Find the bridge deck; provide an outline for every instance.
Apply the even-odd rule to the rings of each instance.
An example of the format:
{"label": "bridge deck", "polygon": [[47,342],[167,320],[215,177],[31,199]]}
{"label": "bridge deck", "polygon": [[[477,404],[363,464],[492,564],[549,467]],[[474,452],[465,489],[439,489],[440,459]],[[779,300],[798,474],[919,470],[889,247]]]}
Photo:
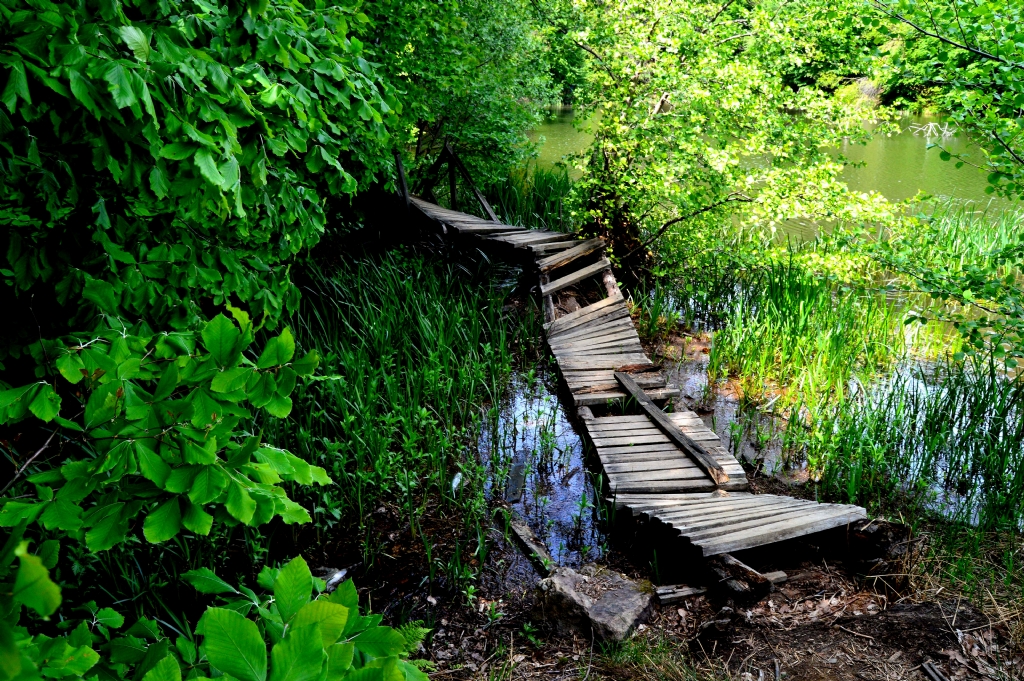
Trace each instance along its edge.
{"label": "bridge deck", "polygon": [[[692,411],[670,413],[668,423],[660,412],[594,417],[588,407],[621,402],[630,394],[614,373],[627,373],[648,398],[661,401],[679,395],[678,387],[669,385],[659,366],[646,356],[600,239],[581,240],[571,234],[510,226],[451,210],[411,196],[412,205],[441,226],[444,232],[477,239],[515,251],[533,261],[540,276],[540,292],[544,302],[546,338],[600,460],[616,506],[667,525],[706,556],[754,547],[837,527],[867,517],[863,508],[768,495],[752,495],[742,465],[721,446],[719,439]],[[553,300],[556,294],[589,281],[597,281],[606,294],[605,298],[561,315]],[[714,481],[693,454],[694,448],[706,452],[723,470],[727,480]],[[678,434],[671,438],[665,428],[678,428]],[[642,401],[643,393],[632,393]]]}

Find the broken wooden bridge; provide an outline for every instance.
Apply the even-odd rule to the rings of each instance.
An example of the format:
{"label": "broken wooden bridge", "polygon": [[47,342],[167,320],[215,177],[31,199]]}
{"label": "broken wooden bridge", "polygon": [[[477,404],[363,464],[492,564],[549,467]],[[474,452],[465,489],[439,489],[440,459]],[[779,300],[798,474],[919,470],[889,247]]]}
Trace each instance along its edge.
{"label": "broken wooden bridge", "polygon": [[[403,189],[408,208],[431,220],[442,233],[507,252],[536,270],[546,321],[544,328],[548,344],[603,469],[610,498],[616,508],[664,525],[707,558],[839,527],[867,517],[863,507],[824,503],[769,494],[751,494],[742,465],[722,447],[719,438],[691,411],[665,413],[656,403],[680,395],[677,387],[669,385],[660,368],[645,353],[605,253],[603,240],[548,230],[536,230],[501,224],[481,193],[472,190],[489,220],[447,208],[409,193]],[[587,286],[598,300],[569,311],[555,301],[563,291]],[[447,148],[432,170],[436,172],[445,161],[449,164],[452,197],[455,193],[455,171],[461,172],[473,186],[459,160]],[[633,415],[611,414],[596,416],[595,412],[630,399],[639,407]],[[421,193],[430,195],[430,184]]]}

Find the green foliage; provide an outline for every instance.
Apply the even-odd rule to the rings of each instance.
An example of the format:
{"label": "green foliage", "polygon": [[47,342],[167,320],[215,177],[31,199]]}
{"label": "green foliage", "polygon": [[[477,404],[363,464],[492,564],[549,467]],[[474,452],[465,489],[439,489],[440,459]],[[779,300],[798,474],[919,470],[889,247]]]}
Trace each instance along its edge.
{"label": "green foliage", "polygon": [[595,137],[583,164],[583,176],[578,186],[582,213],[575,218],[589,230],[608,237],[615,255],[632,266],[649,264],[648,246],[673,232],[691,243],[727,220],[742,207],[739,218],[770,230],[786,219],[835,219],[847,216],[885,216],[885,206],[871,197],[852,196],[837,176],[842,167],[829,150],[845,138],[863,139],[862,110],[844,106],[813,86],[796,87],[781,74],[789,67],[794,41],[806,46],[825,36],[809,30],[794,38],[794,26],[803,25],[812,9],[826,23],[827,9],[814,3],[631,2],[604,4],[551,3],[551,21],[588,55],[588,83],[576,92],[577,110],[589,118]]}
{"label": "green foliage", "polygon": [[547,50],[529,0],[468,0],[464,2],[409,2],[402,0],[387,0],[366,5],[379,30],[374,31],[376,54],[389,81],[402,91],[403,143],[407,143],[411,156],[410,170],[433,163],[446,138],[468,167],[480,187],[499,180],[528,155],[531,148],[525,133],[539,120],[540,107],[557,99],[549,74]]}
{"label": "green foliage", "polygon": [[[320,352],[324,375],[297,387],[293,412],[286,420],[260,417],[266,437],[325,469],[338,484],[311,494],[307,506],[318,510],[315,520],[322,528],[351,528],[363,542],[364,561],[371,566],[380,548],[373,511],[385,503],[400,506],[415,537],[426,508],[440,508],[460,519],[456,530],[443,538],[423,537],[424,543],[432,544],[448,575],[460,581],[474,574],[463,570],[472,555],[486,552],[478,537],[489,522],[482,490],[485,480],[474,452],[486,412],[480,405],[501,403],[512,368],[514,351],[532,349],[530,331],[506,312],[505,290],[493,282],[494,272],[473,272],[468,267],[439,264],[426,257],[399,251],[380,258],[347,263],[335,270],[310,269],[299,311],[291,320],[300,344]],[[453,487],[452,480],[457,474],[464,483]]]}
{"label": "green foliage", "polygon": [[745,283],[750,291],[735,300],[726,327],[714,333],[708,366],[709,382],[732,376],[738,380],[743,399],[752,403],[774,402],[779,413],[791,408],[797,413],[802,405],[813,411],[842,399],[856,378],[869,383],[882,370],[889,368],[905,353],[901,316],[876,293],[836,284],[814,275],[791,261],[787,263],[770,262],[762,269],[754,272]]}
{"label": "green foliage", "polygon": [[[1024,6],[1017,2],[961,0],[873,0],[876,16],[863,15],[859,21],[894,34],[898,39],[907,36],[927,47],[904,54],[902,58],[915,60],[909,67],[940,90],[939,104],[984,150],[984,157],[979,159],[943,152],[944,160],[976,165],[989,172],[990,192],[1010,197],[1024,193],[1024,144],[1021,134],[1024,130],[1021,109],[1024,104],[1024,42],[1020,27],[1024,19]],[[893,68],[900,69],[904,62],[896,62]]]}
{"label": "green foliage", "polygon": [[200,535],[209,534],[214,522],[259,526],[278,516],[286,523],[309,522],[309,514],[285,494],[281,481],[325,485],[331,482],[325,471],[289,453],[263,444],[259,435],[245,433],[253,408],[279,418],[289,415],[297,375],[312,373],[318,361],[315,351],[298,360],[289,328],[269,341],[257,362],[245,355],[255,333],[246,313],[232,308],[237,323],[218,313],[198,334],[188,332],[138,335],[120,329],[44,344],[49,380],[0,392],[0,424],[38,417],[58,428],[66,458],[59,466],[43,467],[26,478],[35,487],[35,501],[21,496],[0,501],[0,526],[22,530],[28,522],[85,541],[91,551],[102,551],[126,540],[134,519],[143,516],[142,533],[151,544],[166,541],[184,530]]}
{"label": "green foliage", "polygon": [[[226,675],[241,681],[268,681],[284,681],[343,681],[350,678],[362,681],[426,681],[426,675],[407,657],[417,649],[428,631],[413,623],[398,630],[380,625],[380,615],[361,616],[355,589],[350,579],[329,595],[321,592],[324,582],[313,580],[301,556],[282,567],[271,584],[275,597],[260,596],[246,587],[232,588],[219,607],[208,607],[193,632],[180,633],[172,642],[158,623],[144,617],[122,634],[114,633],[124,625],[124,618],[109,608],[99,611],[89,620],[63,619],[59,628],[70,633],[53,637],[29,634],[19,623],[23,606],[44,618],[53,614],[61,603],[60,592],[40,558],[28,553],[25,541],[12,548],[10,541],[0,556],[0,576],[9,576],[13,558],[20,560],[11,583],[2,584],[4,617],[0,621],[0,680],[36,681],[43,678],[138,679],[145,681],[180,681],[183,677],[204,679]],[[286,593],[294,611],[282,609],[277,593]],[[219,579],[212,572],[204,579]],[[198,646],[195,636],[203,636]]]}
{"label": "green foliage", "polygon": [[97,313],[145,320],[156,328],[193,329],[204,316],[203,309],[239,301],[273,327],[282,312],[294,306],[298,296],[288,277],[287,260],[318,241],[326,219],[325,200],[334,195],[350,194],[390,169],[388,128],[398,107],[392,89],[381,81],[352,31],[365,30],[367,18],[352,7],[266,1],[246,7],[224,3],[34,3],[12,0],[3,6],[7,85],[0,99],[7,111],[0,116],[0,149],[6,169],[0,191],[7,269],[0,270],[9,293],[21,297],[31,292],[61,309],[57,321],[86,325]]}
{"label": "green foliage", "polygon": [[975,212],[971,206],[949,202],[936,205],[920,204],[918,213],[896,221],[881,239],[873,230],[849,226],[836,232],[832,237],[847,253],[873,261],[876,270],[892,278],[891,288],[927,294],[931,304],[910,317],[909,321],[942,320],[956,327],[965,341],[963,352],[993,356],[1012,370],[1024,356],[1024,289],[1021,285],[1021,276],[1024,271],[1024,242],[1020,234],[1020,214],[1016,211],[994,212]]}

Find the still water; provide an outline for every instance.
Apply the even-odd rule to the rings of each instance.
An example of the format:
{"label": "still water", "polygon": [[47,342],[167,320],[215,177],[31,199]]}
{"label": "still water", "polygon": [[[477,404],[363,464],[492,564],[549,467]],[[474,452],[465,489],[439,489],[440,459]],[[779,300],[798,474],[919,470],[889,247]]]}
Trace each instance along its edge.
{"label": "still water", "polygon": [[[893,202],[908,199],[922,192],[936,196],[972,200],[987,206],[993,198],[984,191],[988,185],[986,172],[967,165],[957,169],[954,161],[944,161],[939,157],[942,149],[958,154],[966,154],[968,161],[982,163],[982,152],[962,134],[956,134],[955,126],[935,116],[907,116],[902,120],[900,133],[889,136],[879,135],[865,145],[847,143],[840,151],[858,167],[847,167],[842,176],[852,190],[859,192],[878,191]],[[566,159],[567,155],[584,151],[594,137],[585,131],[574,127],[572,110],[560,110],[530,134],[531,140],[539,143],[538,165],[549,167]]]}

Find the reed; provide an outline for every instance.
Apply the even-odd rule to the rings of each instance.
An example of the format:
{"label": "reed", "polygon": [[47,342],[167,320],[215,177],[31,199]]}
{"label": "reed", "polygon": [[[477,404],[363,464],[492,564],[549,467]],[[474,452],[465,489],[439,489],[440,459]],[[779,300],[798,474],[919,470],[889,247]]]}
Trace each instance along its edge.
{"label": "reed", "polygon": [[571,214],[571,194],[573,183],[565,167],[558,166],[548,169],[533,165],[523,167],[512,172],[507,179],[490,187],[487,193],[498,216],[504,223],[532,228],[568,232],[575,231],[578,226]]}
{"label": "reed", "polygon": [[715,333],[709,358],[708,375],[712,383],[724,378],[736,379],[746,402],[759,403],[774,400],[783,408],[800,404],[821,405],[841,400],[850,388],[851,381],[865,380],[893,364],[906,351],[900,315],[882,298],[867,291],[838,285],[814,276],[794,263],[792,258],[785,262],[773,261],[763,268],[752,272],[744,284],[745,294],[733,296],[731,309],[725,327]]}
{"label": "reed", "polygon": [[[414,538],[427,510],[460,519],[442,570],[457,583],[473,577],[468,561],[483,565],[487,545],[482,538],[488,525],[484,470],[474,448],[490,405],[498,404],[505,393],[518,345],[529,342],[533,331],[517,323],[505,310],[505,292],[487,285],[487,274],[469,277],[465,268],[434,264],[423,258],[392,253],[378,260],[353,262],[331,272],[311,267],[300,308],[290,323],[303,348],[319,350],[322,360],[319,376],[297,389],[291,417],[262,423],[266,439],[326,468],[337,483],[307,501],[316,509],[315,522],[322,531],[353,528],[361,538],[364,564],[371,566],[378,552],[371,514],[384,502],[400,509]],[[437,550],[428,556],[431,572],[439,559]]]}

